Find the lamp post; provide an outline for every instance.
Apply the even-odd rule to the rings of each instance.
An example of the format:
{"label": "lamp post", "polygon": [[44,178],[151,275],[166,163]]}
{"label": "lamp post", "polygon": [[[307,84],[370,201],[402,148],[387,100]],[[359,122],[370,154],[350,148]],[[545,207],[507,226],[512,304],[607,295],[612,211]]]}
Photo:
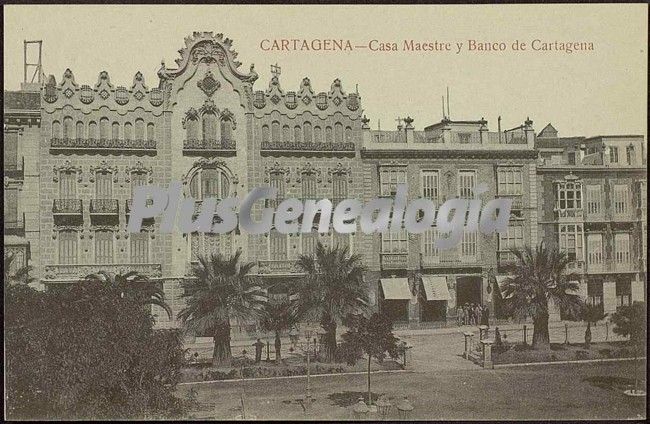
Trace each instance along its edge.
{"label": "lamp post", "polygon": [[241,391],[240,396],[242,415],[242,419],[246,421],[245,404],[245,400],[244,402],[245,397],[244,376],[243,372],[245,359],[246,359],[246,350],[242,350],[242,354],[240,364]]}
{"label": "lamp post", "polygon": [[316,345],[316,341],[314,338],[314,344],[312,348],[311,341],[312,331],[306,329],[305,333],[306,343],[306,347],[304,344],[302,347],[303,352],[306,354],[307,364],[307,384],[305,400],[307,405],[310,405],[312,401],[311,393],[310,374],[310,357],[312,353],[312,349],[316,350],[315,349]]}

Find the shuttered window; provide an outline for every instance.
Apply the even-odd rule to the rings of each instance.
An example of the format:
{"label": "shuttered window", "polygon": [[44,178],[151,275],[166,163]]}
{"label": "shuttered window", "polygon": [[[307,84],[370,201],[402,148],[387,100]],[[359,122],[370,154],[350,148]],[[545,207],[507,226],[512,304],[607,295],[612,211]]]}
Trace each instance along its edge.
{"label": "shuttered window", "polygon": [[18,146],[18,132],[10,132],[4,131],[4,144],[3,148],[4,154],[4,165],[5,169],[12,170],[17,168],[18,160],[17,154]]}
{"label": "shuttered window", "polygon": [[101,171],[96,172],[96,199],[112,199],[112,173]]}
{"label": "shuttered window", "polygon": [[105,230],[95,231],[95,256],[97,264],[113,264],[113,232]]}
{"label": "shuttered window", "polygon": [[150,260],[148,258],[149,254],[148,250],[149,244],[149,234],[146,232],[142,232],[138,233],[132,233],[130,236],[130,243],[131,251],[130,249],[131,259],[131,263],[146,263]]}
{"label": "shuttered window", "polygon": [[4,221],[7,223],[16,223],[18,215],[17,209],[18,193],[18,189],[5,189],[4,198]]}
{"label": "shuttered window", "polygon": [[276,230],[272,229],[269,234],[269,260],[286,260],[288,256],[288,242],[288,235],[280,233]]}
{"label": "shuttered window", "polygon": [[60,199],[76,199],[76,191],[77,177],[76,172],[72,171],[60,171],[59,181]]}
{"label": "shuttered window", "polygon": [[77,256],[78,236],[76,231],[70,230],[66,230],[64,231],[60,231],[58,235],[59,241],[59,264],[77,264]]}

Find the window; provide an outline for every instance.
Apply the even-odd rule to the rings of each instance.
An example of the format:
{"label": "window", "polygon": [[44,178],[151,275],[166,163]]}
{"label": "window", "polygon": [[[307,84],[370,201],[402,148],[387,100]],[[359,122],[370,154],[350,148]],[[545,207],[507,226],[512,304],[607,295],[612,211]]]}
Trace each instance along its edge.
{"label": "window", "polygon": [[60,122],[55,120],[55,121],[52,122],[52,138],[60,139],[62,135],[61,130],[61,126]]}
{"label": "window", "polygon": [[96,174],[96,199],[112,199],[112,173],[104,171],[98,171]]}
{"label": "window", "polygon": [[322,136],[323,138],[321,127],[319,126],[315,126],[314,129],[314,142],[317,143],[322,143],[323,141]]}
{"label": "window", "polygon": [[73,230],[64,230],[59,232],[58,236],[59,240],[59,264],[77,264],[77,251],[78,241],[77,232]]}
{"label": "window", "polygon": [[602,234],[587,234],[587,256],[589,265],[599,265],[603,263],[603,238]]}
{"label": "window", "polygon": [[317,189],[316,174],[312,173],[303,173],[301,177],[302,201],[310,199],[317,200]]}
{"label": "window", "polygon": [[59,177],[59,183],[60,199],[76,199],[76,191],[77,177],[76,172],[72,171],[61,171]]}
{"label": "window", "polygon": [[[202,117],[202,121],[203,139],[204,141],[209,140],[217,140],[217,118],[215,114],[211,112],[205,112]],[[266,126],[267,132],[268,134],[268,126]],[[266,140],[268,142],[268,135]]]}
{"label": "window", "polygon": [[303,130],[304,142],[307,143],[313,143],[312,124],[309,122],[305,122],[303,126]]}
{"label": "window", "polygon": [[109,264],[113,263],[113,232],[105,230],[95,231],[95,253],[96,263],[101,264]]}
{"label": "window", "polygon": [[439,171],[421,171],[422,181],[422,197],[432,200],[436,205],[439,201]]}
{"label": "window", "polygon": [[345,141],[349,143],[350,142],[352,142],[352,130],[349,126],[345,128]]}
{"label": "window", "polygon": [[348,175],[344,173],[340,173],[332,175],[332,200],[334,209],[338,203],[348,198]]}
{"label": "window", "polygon": [[630,233],[618,233],[614,235],[615,254],[615,258],[616,264],[629,264],[631,259],[630,250]]}
{"label": "window", "polygon": [[138,140],[144,140],[145,136],[145,127],[143,119],[139,118],[135,120],[135,139]]}
{"label": "window", "polygon": [[155,127],[153,123],[149,123],[148,122],[146,132],[148,142],[149,141],[153,141],[155,138]]}
{"label": "window", "polygon": [[332,129],[330,126],[327,126],[325,130],[325,142],[327,143],[331,143],[333,142],[333,138]]}
{"label": "window", "polygon": [[561,224],[559,227],[559,241],[560,249],[566,251],[569,261],[584,261],[583,242],[583,227],[579,224]]}
{"label": "window", "polygon": [[459,143],[464,144],[465,144],[471,143],[471,133],[458,133],[458,139]]}
{"label": "window", "polygon": [[99,131],[100,135],[100,139],[109,139],[110,135],[109,130],[109,122],[108,118],[104,117],[100,119]]}
{"label": "window", "polygon": [[597,214],[601,213],[601,194],[603,190],[601,185],[586,185],[587,209],[588,214]]}
{"label": "window", "polygon": [[278,205],[284,200],[286,187],[285,176],[284,172],[272,172],[269,176],[269,186],[276,189],[276,199],[267,199],[267,207],[277,208]]}
{"label": "window", "polygon": [[136,187],[147,185],[147,183],[148,177],[146,173],[142,172],[132,172],[131,175],[131,196],[133,199],[134,192]]}
{"label": "window", "polygon": [[522,167],[501,167],[497,169],[498,187],[498,195],[522,195]]}
{"label": "window", "polygon": [[406,229],[402,228],[398,230],[391,230],[381,234],[381,252],[385,254],[386,253],[408,253],[408,235]]}
{"label": "window", "polygon": [[627,185],[618,185],[614,185],[613,195],[614,193],[614,210],[615,214],[623,214],[627,213],[628,209],[629,197],[629,190]]}
{"label": "window", "polygon": [[18,132],[10,132],[4,131],[4,141],[3,145],[4,157],[4,165],[5,169],[16,169],[18,162]]}
{"label": "window", "polygon": [[199,200],[214,197],[218,199],[228,198],[230,181],[225,172],[219,168],[201,168],[193,175],[190,181],[190,194],[192,198]]}
{"label": "window", "polygon": [[562,183],[557,183],[558,209],[563,210],[571,210],[582,209],[581,183],[567,182]]}
{"label": "window", "polygon": [[78,139],[83,139],[85,135],[84,132],[84,124],[82,121],[78,121],[76,124],[75,133],[75,137]]}
{"label": "window", "polygon": [[133,140],[133,127],[131,123],[130,122],[126,122],[124,125],[124,139],[128,141],[131,140]]}
{"label": "window", "polygon": [[571,165],[575,165],[576,163],[576,153],[574,152],[569,152],[568,155],[568,164]]}
{"label": "window", "polygon": [[435,241],[438,237],[438,231],[436,227],[432,227],[424,232],[422,236],[423,240],[423,246],[422,250],[423,252],[423,256],[430,257],[435,257],[439,255],[439,251],[435,246]]}
{"label": "window", "polygon": [[6,188],[4,192],[4,223],[18,223],[18,189],[10,189]]}
{"label": "window", "polygon": [[221,122],[221,139],[224,140],[232,140],[232,133],[233,127],[231,119],[228,117],[224,117]]}
{"label": "window", "polygon": [[63,119],[63,134],[64,138],[69,139],[73,139],[74,137],[73,119],[72,118],[68,116]]}
{"label": "window", "polygon": [[199,256],[206,257],[215,254],[229,255],[231,246],[230,242],[231,234],[205,233],[200,233],[196,232],[189,235],[190,251],[190,262],[197,262]]}
{"label": "window", "polygon": [[519,249],[523,248],[524,244],[523,227],[519,225],[509,226],[505,233],[499,233],[499,251],[509,251],[515,249]]}
{"label": "window", "polygon": [[273,121],[271,127],[271,141],[274,143],[279,143],[281,139],[281,130],[280,123],[277,121]]}
{"label": "window", "polygon": [[462,238],[461,245],[461,253],[463,257],[468,257],[472,258],[477,256],[477,232],[469,232],[465,231]]}
{"label": "window", "polygon": [[94,121],[90,121],[88,125],[88,138],[91,139],[97,139],[97,123]]}
{"label": "window", "polygon": [[319,239],[318,234],[316,230],[312,229],[312,231],[308,233],[301,233],[301,246],[303,255],[314,255],[315,253],[317,244]]}
{"label": "window", "polygon": [[618,163],[618,147],[610,146],[610,163]]}
{"label": "window", "polygon": [[291,142],[291,138],[290,129],[288,125],[284,125],[282,129],[282,142],[285,143],[289,143]]}
{"label": "window", "polygon": [[343,126],[340,122],[336,122],[334,126],[334,139],[336,143],[340,143],[343,142]]}
{"label": "window", "polygon": [[276,230],[272,229],[269,234],[269,260],[286,260],[288,256],[288,235],[280,233]]}
{"label": "window", "polygon": [[121,139],[120,138],[120,125],[118,122],[114,122],[112,123],[111,132],[111,138],[115,140]]}
{"label": "window", "polygon": [[459,197],[465,199],[473,199],[476,185],[476,171],[459,171],[458,182],[459,180]]}
{"label": "window", "polygon": [[392,167],[380,167],[380,196],[391,196],[395,195],[397,185],[402,184],[406,184],[406,167],[402,166],[403,167],[390,166]]}
{"label": "window", "polygon": [[301,143],[302,141],[302,131],[300,126],[296,125],[294,128],[294,143]]}
{"label": "window", "polygon": [[193,115],[188,115],[185,125],[186,125],[186,135],[188,140],[199,140],[199,121],[197,116]]}
{"label": "window", "polygon": [[601,306],[603,298],[603,286],[601,281],[589,281],[587,284],[587,304],[594,306]]}
{"label": "window", "polygon": [[149,261],[148,257],[149,253],[149,234],[145,231],[146,232],[134,233],[130,234],[130,253],[131,263],[148,263]]}
{"label": "window", "polygon": [[631,281],[616,281],[616,288],[617,308],[623,306],[629,306],[631,303]]}

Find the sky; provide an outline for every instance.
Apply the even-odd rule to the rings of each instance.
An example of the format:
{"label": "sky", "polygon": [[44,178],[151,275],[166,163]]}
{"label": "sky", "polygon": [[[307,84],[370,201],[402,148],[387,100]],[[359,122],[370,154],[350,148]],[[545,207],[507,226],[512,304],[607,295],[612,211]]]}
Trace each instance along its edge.
{"label": "sky", "polygon": [[[136,71],[142,71],[149,86],[158,85],[157,71],[163,58],[168,67],[174,67],[185,38],[194,31],[212,31],[231,38],[244,72],[253,62],[260,77],[254,89],[266,89],[270,76],[270,65],[277,63],[282,69],[280,79],[283,90],[298,90],[302,78],[308,76],[315,91],[328,91],[333,80],[340,77],[344,91],[355,91],[357,83],[363,108],[372,128],[395,129],[397,117],[412,116],[417,131],[442,119],[441,98],[449,87],[451,120],[488,120],[490,130],[497,130],[497,117],[502,115],[502,129],[516,127],[529,116],[538,132],[550,121],[562,136],[621,134],[647,134],[647,61],[648,7],[642,4],[614,5],[560,5],[328,6],[220,5],[198,6],[138,6],[124,5],[65,6],[13,5],[4,7],[4,89],[18,90],[23,77],[23,40],[43,40],[42,64],[46,74],[54,74],[59,82],[66,68],[72,69],[77,83],[95,85],[99,71],[107,70],[114,85],[130,86]],[[374,52],[366,48],[350,52],[264,51],[259,46],[264,39],[324,39],[351,40],[352,45],[367,45],[372,40],[397,43],[399,49],[405,41],[464,43],[461,52]],[[546,42],[592,42],[593,51],[532,51],[530,43],[536,39]],[[468,42],[505,42],[507,51],[468,51]],[[512,51],[515,39],[528,44],[525,51]]]}

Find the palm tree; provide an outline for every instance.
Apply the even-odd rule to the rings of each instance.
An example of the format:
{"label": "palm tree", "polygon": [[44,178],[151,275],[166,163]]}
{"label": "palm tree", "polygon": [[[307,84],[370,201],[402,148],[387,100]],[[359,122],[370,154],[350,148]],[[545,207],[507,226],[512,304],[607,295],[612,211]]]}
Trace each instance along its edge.
{"label": "palm tree", "polygon": [[187,306],[178,313],[178,317],[183,323],[187,330],[202,334],[211,334],[214,343],[213,362],[215,366],[229,365],[232,358],[230,343],[231,319],[235,317],[239,322],[260,317],[267,297],[264,292],[249,273],[254,266],[252,262],[244,263],[240,261],[241,253],[239,249],[235,254],[229,257],[225,257],[220,254],[213,254],[208,257],[199,256],[198,263],[192,267],[192,278],[187,279],[183,282],[184,296],[187,300]]}
{"label": "palm tree", "polygon": [[296,266],[305,273],[306,277],[299,286],[298,290],[299,314],[301,318],[313,317],[320,320],[321,325],[325,332],[324,346],[326,359],[330,362],[334,360],[337,344],[336,332],[338,323],[342,321],[348,314],[355,314],[366,310],[368,306],[368,288],[363,280],[363,274],[365,270],[359,255],[350,255],[347,247],[326,248],[319,242],[316,247],[315,255],[301,255]]}
{"label": "palm tree", "polygon": [[125,297],[139,299],[143,306],[154,305],[163,309],[171,319],[172,313],[171,307],[164,301],[164,293],[161,287],[147,277],[135,271],[131,271],[124,274],[118,274],[102,271],[85,276],[84,282],[94,282],[102,284],[107,284],[113,287],[116,293],[119,293],[120,297],[125,298]]}
{"label": "palm tree", "polygon": [[31,278],[32,268],[29,264],[15,269],[14,263],[17,258],[16,254],[11,252],[4,255],[4,277],[5,285],[16,284],[23,284],[28,285],[36,280],[32,276]]}
{"label": "palm tree", "polygon": [[275,357],[278,364],[281,360],[281,340],[280,336],[281,332],[292,328],[298,321],[294,303],[291,300],[288,299],[277,302],[270,302],[266,305],[262,319],[260,323],[263,330],[275,333]]}
{"label": "palm tree", "polygon": [[543,243],[534,249],[527,247],[521,250],[512,251],[517,259],[512,273],[502,284],[501,290],[506,301],[506,305],[515,317],[532,316],[534,328],[533,337],[533,349],[550,350],[550,344],[548,327],[549,313],[549,301],[551,301],[563,311],[576,315],[584,303],[579,296],[571,292],[576,292],[578,288],[577,277],[572,275],[567,275],[567,266],[570,261],[565,252],[561,252],[555,249],[548,249]]}

